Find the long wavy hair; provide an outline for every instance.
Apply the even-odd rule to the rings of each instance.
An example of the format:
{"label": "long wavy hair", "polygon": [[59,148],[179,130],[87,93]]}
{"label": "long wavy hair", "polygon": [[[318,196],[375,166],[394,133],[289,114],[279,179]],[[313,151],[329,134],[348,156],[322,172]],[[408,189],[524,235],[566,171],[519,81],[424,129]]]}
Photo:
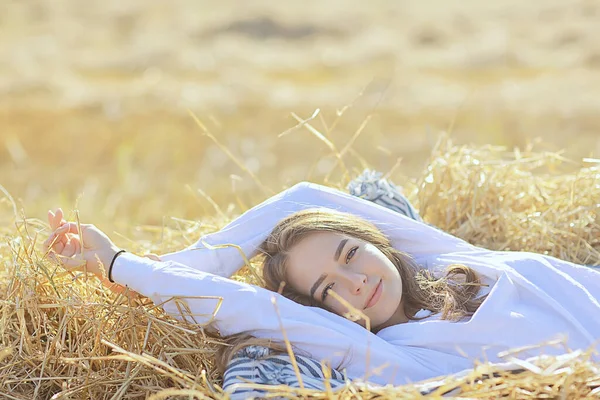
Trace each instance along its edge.
{"label": "long wavy hair", "polygon": [[[345,235],[370,243],[379,249],[398,269],[402,281],[404,314],[411,320],[421,320],[414,315],[423,308],[439,315],[441,319],[457,321],[473,314],[485,298],[477,297],[481,284],[478,274],[472,269],[464,265],[449,265],[442,276],[435,276],[429,270],[419,267],[409,255],[394,248],[388,238],[374,225],[354,215],[326,209],[308,209],[295,213],[280,221],[260,247],[260,251],[264,257],[262,264],[262,276],[265,288],[278,293],[302,305],[319,307],[327,309],[324,305],[311,297],[296,291],[291,283],[285,285],[289,255],[292,248],[309,235],[319,232],[331,232]],[[250,345],[261,345],[278,352],[285,352],[285,345],[269,340],[255,338],[245,332],[226,338],[228,345],[221,348],[217,361],[218,368],[223,371],[233,355],[238,351]]]}

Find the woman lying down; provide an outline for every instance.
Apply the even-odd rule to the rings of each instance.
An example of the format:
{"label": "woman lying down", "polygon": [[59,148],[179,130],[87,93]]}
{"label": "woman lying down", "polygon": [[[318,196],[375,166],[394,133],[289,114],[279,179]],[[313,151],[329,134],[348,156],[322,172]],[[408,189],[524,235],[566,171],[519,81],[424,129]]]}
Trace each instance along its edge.
{"label": "woman lying down", "polygon": [[[304,387],[324,388],[320,360],[333,367],[331,383],[334,388],[347,379],[365,380],[372,384],[402,384],[454,373],[473,367],[475,361],[503,362],[502,353],[515,348],[526,348],[518,354],[521,359],[542,354],[560,355],[568,349],[596,350],[595,360],[600,362],[600,271],[547,256],[523,252],[500,252],[479,248],[424,223],[395,192],[378,198],[383,206],[327,187],[302,182],[252,208],[218,232],[206,235],[189,248],[152,259],[123,251],[95,226],[62,221],[62,212],[48,213],[53,232],[46,242],[52,256],[70,271],[83,265],[101,278],[104,265],[109,279],[161,304],[174,296],[184,297],[196,323],[207,324],[232,341],[221,361],[226,368],[224,387],[248,380],[263,383],[298,385],[297,377],[283,346],[286,337],[293,346]],[[264,288],[227,279],[245,264],[240,249],[248,258],[263,254]],[[178,306],[171,301],[164,304],[165,311],[181,318]],[[538,344],[563,338],[563,346]],[[213,319],[213,315],[221,297],[223,301]],[[209,299],[198,299],[193,296],[213,296]]]}

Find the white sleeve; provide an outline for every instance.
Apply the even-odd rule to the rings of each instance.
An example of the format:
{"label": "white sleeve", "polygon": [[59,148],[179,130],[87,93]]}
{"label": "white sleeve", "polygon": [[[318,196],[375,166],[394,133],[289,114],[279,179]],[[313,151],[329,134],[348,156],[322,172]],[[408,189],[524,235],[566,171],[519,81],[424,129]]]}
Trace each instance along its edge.
{"label": "white sleeve", "polygon": [[[229,278],[245,264],[240,249],[248,259],[256,255],[257,249],[280,220],[303,209],[320,207],[342,211],[356,215],[372,222],[390,238],[394,247],[410,254],[417,259],[443,253],[470,250],[473,246],[459,239],[426,224],[411,219],[384,207],[331,188],[312,183],[302,182],[270,198],[246,212],[219,231],[202,237],[197,243],[181,251],[160,256],[162,261],[173,261],[190,266],[198,270]],[[213,246],[231,244],[239,247],[228,247],[210,250],[204,243]]]}
{"label": "white sleeve", "polygon": [[117,258],[113,266],[112,275],[115,282],[126,285],[139,293],[152,299],[155,304],[160,304],[166,312],[177,318],[201,325],[209,323],[224,336],[249,331],[253,336],[284,342],[283,327],[287,338],[296,348],[319,360],[328,360],[334,368],[344,361],[348,374],[353,377],[360,377],[376,366],[388,365],[384,372],[373,379],[377,383],[384,384],[394,377],[418,377],[429,376],[429,369],[412,356],[409,350],[391,344],[353,322],[319,308],[303,306],[268,290],[217,276],[174,262],[155,261],[125,252]]}

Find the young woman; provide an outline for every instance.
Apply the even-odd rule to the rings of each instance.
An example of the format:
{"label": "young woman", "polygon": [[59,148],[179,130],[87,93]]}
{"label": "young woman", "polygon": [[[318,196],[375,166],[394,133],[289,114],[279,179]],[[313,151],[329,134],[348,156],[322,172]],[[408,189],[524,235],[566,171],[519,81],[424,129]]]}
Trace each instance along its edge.
{"label": "young woman", "polygon": [[[497,362],[503,361],[502,352],[521,347],[520,357],[564,353],[565,349],[600,349],[600,272],[543,255],[521,252],[498,252],[478,248],[428,225],[367,201],[330,188],[308,183],[301,183],[267,200],[236,219],[220,231],[203,237],[194,245],[177,253],[166,254],[155,260],[123,252],[95,227],[62,221],[62,215],[50,214],[51,225],[55,230],[46,242],[67,270],[83,267],[101,277],[106,268],[110,279],[160,303],[173,298],[185,299],[191,315],[182,316],[175,301],[167,301],[163,307],[169,313],[202,324],[208,324],[225,336],[248,333],[254,337],[282,343],[287,338],[299,352],[335,366],[344,365],[348,378],[361,378],[377,384],[412,382],[471,368],[475,360]],[[226,279],[261,251],[265,253],[265,283],[270,290]],[[354,322],[344,317],[348,310],[368,318]],[[558,338],[563,338],[563,346],[537,345]],[[83,259],[78,258],[81,236],[84,242]]]}

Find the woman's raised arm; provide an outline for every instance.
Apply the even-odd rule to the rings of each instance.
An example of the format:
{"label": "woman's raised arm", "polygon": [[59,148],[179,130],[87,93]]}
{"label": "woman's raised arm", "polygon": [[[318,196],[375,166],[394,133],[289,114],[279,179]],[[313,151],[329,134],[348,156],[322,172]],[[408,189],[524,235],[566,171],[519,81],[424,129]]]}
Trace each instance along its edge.
{"label": "woman's raised arm", "polygon": [[[421,362],[433,356],[410,346],[392,345],[353,322],[323,309],[303,306],[270,291],[202,271],[174,261],[159,261],[123,252],[104,233],[94,226],[67,221],[53,232],[45,243],[45,253],[49,254],[67,270],[85,270],[103,279],[106,271],[113,282],[125,286],[146,297],[175,317],[197,324],[208,324],[226,336],[249,331],[253,336],[283,342],[286,338],[298,348],[317,360],[328,360],[334,368],[344,361],[349,376],[355,378],[365,377],[376,383],[402,383],[426,378],[443,373],[438,364]],[[441,365],[464,369],[464,357],[450,356]],[[78,244],[80,252],[73,254],[62,242],[66,235],[71,235],[68,239]],[[372,375],[376,370],[379,375]]]}
{"label": "woman's raised arm", "polygon": [[[400,384],[432,377],[442,372],[441,366],[428,362],[423,362],[424,356],[422,351],[405,346],[394,346],[355,323],[322,309],[300,305],[276,293],[260,288],[203,272],[172,261],[157,261],[127,253],[117,257],[111,274],[115,281],[151,298],[154,303],[162,306],[165,311],[177,318],[200,325],[209,324],[224,336],[245,332],[259,338],[271,339],[283,343],[286,338],[299,350],[320,361],[325,359],[333,368],[343,364],[350,378],[365,378],[372,382],[381,384],[392,383]],[[463,357],[447,357],[450,363],[456,363],[455,370],[465,369]]]}
{"label": "woman's raised arm", "polygon": [[[240,249],[249,259],[257,254],[257,250],[279,221],[296,212],[310,208],[321,207],[350,213],[371,221],[391,239],[394,246],[418,259],[432,255],[474,249],[468,243],[421,222],[416,221],[371,202],[328,187],[306,182],[302,182],[270,198],[246,212],[219,231],[202,237],[197,243],[181,251],[159,256],[164,261],[173,261],[190,266],[198,270],[229,278],[245,264]],[[210,246],[235,245],[228,247],[215,249]]]}

